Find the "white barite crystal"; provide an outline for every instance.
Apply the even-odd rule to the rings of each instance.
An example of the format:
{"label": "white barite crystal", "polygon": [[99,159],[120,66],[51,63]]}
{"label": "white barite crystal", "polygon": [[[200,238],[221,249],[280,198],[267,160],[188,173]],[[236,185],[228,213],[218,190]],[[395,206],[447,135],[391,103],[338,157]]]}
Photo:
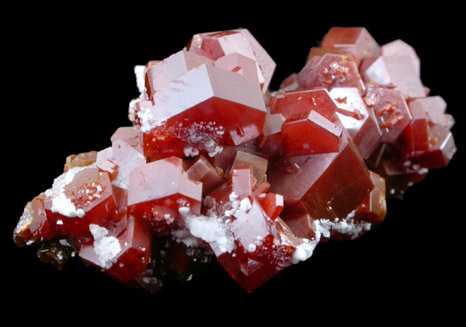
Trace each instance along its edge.
{"label": "white barite crystal", "polygon": [[317,220],[316,222],[318,227],[317,227],[321,235],[327,238],[330,237],[330,233],[332,230],[347,236],[352,240],[360,236],[363,231],[369,231],[371,227],[371,223],[367,222],[356,222],[348,220],[356,215],[354,210],[346,218],[342,219],[337,218],[333,221],[326,219]]}
{"label": "white barite crystal", "polygon": [[94,251],[96,254],[99,262],[99,266],[103,268],[108,269],[115,263],[119,255],[122,250],[119,242],[117,238],[113,236],[107,236],[109,231],[105,228],[95,224],[90,224],[89,227],[90,231],[93,236],[94,240]]}
{"label": "white barite crystal", "polygon": [[70,199],[65,195],[64,190],[66,186],[72,182],[77,174],[82,170],[95,167],[96,164],[84,167],[74,167],[70,169],[65,173],[56,178],[53,183],[52,188],[47,190],[45,193],[46,197],[52,198],[52,204],[51,211],[54,213],[58,213],[64,216],[72,218],[77,217],[81,218],[85,216],[85,212],[81,209],[77,209]]}
{"label": "white barite crystal", "polygon": [[234,201],[238,199],[238,195],[233,191],[234,192],[230,193],[229,198],[230,202]]}
{"label": "white barite crystal", "polygon": [[72,245],[65,239],[60,239],[59,242],[61,245],[71,247]]}
{"label": "white barite crystal", "polygon": [[225,216],[229,217],[234,215],[236,214],[238,210],[245,212],[246,212],[252,208],[252,205],[248,197],[243,198],[242,200],[238,200],[238,195],[234,192],[232,192],[229,196],[230,203],[232,208],[224,211]]}
{"label": "white barite crystal", "polygon": [[137,116],[139,120],[141,132],[145,133],[149,133],[153,128],[159,127],[163,125],[165,121],[159,121],[155,119],[153,115],[152,108],[143,107],[142,109],[137,112]]}
{"label": "white barite crystal", "polygon": [[143,65],[136,65],[134,68],[134,72],[136,77],[136,81],[137,87],[140,93],[145,93],[145,80],[144,76],[145,70],[145,66]]}
{"label": "white barite crystal", "polygon": [[85,215],[85,211],[82,209],[78,209],[77,208],[76,213],[79,218],[83,218]]}
{"label": "white barite crystal", "polygon": [[315,248],[316,247],[318,243],[317,238],[311,241],[306,239],[303,239],[303,243],[302,243],[297,246],[295,251],[293,255],[292,262],[295,264],[299,262],[304,261],[311,257]]}
{"label": "white barite crystal", "polygon": [[198,155],[199,155],[199,150],[195,148],[191,147],[185,147],[184,149],[184,153],[186,157],[194,157]]}
{"label": "white barite crystal", "polygon": [[208,154],[210,157],[214,157],[215,156],[223,151],[223,147],[217,145],[213,150],[208,152]]}
{"label": "white barite crystal", "polygon": [[78,217],[76,208],[70,199],[66,197],[66,195],[62,192],[52,199],[52,212],[56,212],[68,217]]}
{"label": "white barite crystal", "polygon": [[209,244],[216,255],[218,256],[224,253],[231,253],[235,248],[234,238],[231,232],[228,223],[217,217],[196,216],[191,214],[188,214],[185,219],[187,227],[192,235],[201,239]]}
{"label": "white barite crystal", "polygon": [[246,212],[252,208],[252,205],[248,197],[246,197],[240,201],[239,210]]}
{"label": "white barite crystal", "polygon": [[295,264],[301,261],[304,261],[311,257],[315,248],[322,237],[329,238],[332,230],[348,236],[352,239],[357,238],[364,231],[369,231],[371,227],[371,223],[365,222],[355,222],[348,220],[354,217],[356,211],[352,211],[348,216],[343,219],[339,219],[337,218],[333,221],[325,219],[314,220],[312,228],[315,234],[314,240],[303,239],[303,243],[297,246],[292,259]]}
{"label": "white barite crystal", "polygon": [[181,216],[182,215],[184,217],[186,217],[190,211],[190,208],[188,207],[180,207],[178,210]]}
{"label": "white barite crystal", "polygon": [[248,246],[248,251],[251,252],[255,252],[257,247],[255,243],[250,243]]}

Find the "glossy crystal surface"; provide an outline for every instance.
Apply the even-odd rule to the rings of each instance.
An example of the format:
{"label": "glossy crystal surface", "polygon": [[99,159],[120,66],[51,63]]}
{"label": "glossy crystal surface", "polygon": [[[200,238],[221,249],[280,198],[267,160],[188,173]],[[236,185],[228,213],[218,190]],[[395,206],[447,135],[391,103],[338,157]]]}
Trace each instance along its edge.
{"label": "glossy crystal surface", "polygon": [[130,126],[116,127],[106,148],[68,156],[63,170],[47,189],[27,203],[13,233],[14,243],[19,246],[39,246],[38,258],[60,269],[76,256],[126,285],[156,293],[172,280],[188,284],[207,269],[211,261],[217,260],[226,273],[247,292],[252,292],[289,266],[310,259],[317,245],[331,240],[352,240],[383,224],[387,211],[387,198],[403,196],[410,186],[423,180],[430,170],[447,166],[457,150],[451,129],[455,122],[442,96],[434,95],[421,83],[420,57],[410,45],[399,39],[380,46],[364,27],[331,28],[318,47],[312,47],[299,72],[291,72],[276,91],[268,89],[276,64],[247,28],[195,34],[184,48],[166,58],[157,58],[134,68],[140,95],[129,103]]}
{"label": "glossy crystal surface", "polygon": [[321,48],[326,49],[330,49],[350,53],[356,58],[357,64],[366,57],[371,56],[376,56],[380,53],[380,48],[375,39],[369,34],[368,30],[362,27],[345,28],[335,27],[330,29],[328,33],[324,37],[320,45]]}

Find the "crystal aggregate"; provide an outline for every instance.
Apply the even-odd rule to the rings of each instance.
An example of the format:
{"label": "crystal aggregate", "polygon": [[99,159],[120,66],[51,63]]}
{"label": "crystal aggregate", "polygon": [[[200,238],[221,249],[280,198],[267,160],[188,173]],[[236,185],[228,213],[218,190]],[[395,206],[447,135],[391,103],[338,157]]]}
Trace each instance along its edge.
{"label": "crystal aggregate", "polygon": [[281,83],[279,90],[270,91],[269,86],[276,64],[247,28],[196,34],[182,50],[164,59],[134,67],[140,96],[130,102],[128,116],[133,126],[116,128],[108,148],[67,157],[62,174],[55,179],[51,187],[27,203],[12,235],[17,246],[39,245],[38,258],[61,269],[70,258],[77,255],[86,263],[96,267],[122,283],[154,293],[160,291],[169,279],[187,283],[198,277],[214,258],[246,292],[252,292],[287,267],[309,259],[318,244],[330,240],[350,240],[360,237],[384,221],[387,210],[386,197],[400,197],[413,184],[422,181],[430,170],[447,166],[457,151],[451,129],[455,120],[446,111],[446,102],[439,96],[432,96],[420,79],[420,59],[413,48],[400,39],[380,46],[364,27],[340,27],[330,29],[318,47],[312,47],[301,71],[293,73]]}

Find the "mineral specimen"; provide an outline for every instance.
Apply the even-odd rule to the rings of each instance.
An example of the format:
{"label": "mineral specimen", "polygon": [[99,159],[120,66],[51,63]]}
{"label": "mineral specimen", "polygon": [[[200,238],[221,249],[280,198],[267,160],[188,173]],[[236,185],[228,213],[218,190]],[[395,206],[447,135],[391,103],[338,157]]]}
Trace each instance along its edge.
{"label": "mineral specimen", "polygon": [[39,260],[51,263],[59,269],[76,254],[86,263],[96,267],[124,284],[157,292],[170,280],[189,282],[205,270],[214,258],[245,291],[252,292],[287,267],[310,258],[318,243],[330,240],[351,240],[363,235],[384,221],[387,209],[386,197],[401,197],[409,186],[424,179],[429,170],[447,166],[457,150],[450,129],[455,121],[446,111],[446,102],[439,96],[429,95],[420,78],[420,60],[414,49],[400,39],[380,46],[365,28],[331,28],[318,47],[313,47],[301,71],[291,74],[274,93],[268,90],[276,64],[249,31],[244,29],[195,34],[184,49],[168,57],[135,67],[140,96],[129,103],[129,116],[132,126],[119,127],[110,138],[110,147],[67,157],[62,174],[55,179],[50,188],[27,203],[13,234],[17,246],[39,246]]}

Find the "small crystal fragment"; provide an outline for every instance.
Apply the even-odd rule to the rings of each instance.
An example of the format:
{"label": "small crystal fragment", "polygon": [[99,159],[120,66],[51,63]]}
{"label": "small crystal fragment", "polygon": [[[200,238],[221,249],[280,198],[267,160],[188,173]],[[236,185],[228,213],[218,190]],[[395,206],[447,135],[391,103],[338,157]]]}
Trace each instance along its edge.
{"label": "small crystal fragment", "polygon": [[268,160],[261,157],[248,152],[242,151],[237,151],[233,162],[231,167],[232,171],[236,167],[240,167],[246,164],[251,164],[253,171],[253,175],[256,180],[256,184],[260,184],[266,181],[266,172],[268,168]]}
{"label": "small crystal fragment", "polygon": [[135,127],[131,126],[133,127],[119,127],[111,137],[111,140],[112,144],[118,140],[121,140],[129,145],[139,152],[143,153],[142,143],[142,139],[140,134]]}
{"label": "small crystal fragment", "polygon": [[290,228],[294,235],[301,238],[311,240],[315,239],[316,234],[315,233],[316,230],[314,220],[307,212],[306,210],[292,210],[281,216],[286,223],[289,228]]}
{"label": "small crystal fragment", "polygon": [[356,88],[334,88],[330,91],[330,95],[337,104],[336,115],[345,129],[349,132],[363,159],[368,159],[380,142],[382,137],[382,133],[373,110],[369,110],[365,104],[363,99]]}
{"label": "small crystal fragment", "polygon": [[366,57],[379,55],[380,47],[374,39],[364,27],[354,27],[350,28],[346,27],[335,27],[330,29],[328,33],[324,37],[321,43],[320,47],[326,49],[332,49],[350,53],[354,55],[358,63]]}
{"label": "small crystal fragment", "polygon": [[276,93],[272,99],[270,105],[270,110],[271,114],[282,114],[287,119],[301,113],[307,113],[311,111],[315,111],[327,119],[331,119],[336,112],[337,106],[325,88],[314,88],[312,89],[283,92]]}
{"label": "small crystal fragment", "polygon": [[380,49],[380,56],[404,56],[410,58],[410,59],[419,77],[421,70],[420,67],[420,60],[414,48],[402,40],[398,39],[383,45]]}
{"label": "small crystal fragment", "polygon": [[337,152],[339,149],[340,138],[342,133],[342,128],[315,111],[311,111],[308,113],[298,114],[286,120],[283,124],[281,132],[281,137],[283,149],[286,156],[291,157],[315,154]]}
{"label": "small crystal fragment", "polygon": [[278,194],[268,193],[263,197],[259,197],[258,200],[265,212],[272,220],[276,220],[280,215],[283,209],[284,205],[284,200],[282,195]]}
{"label": "small crystal fragment", "polygon": [[326,54],[328,53],[333,54],[348,56],[353,56],[353,59],[355,59],[354,55],[351,53],[336,49],[329,48],[313,47],[312,47],[308,55],[306,63],[307,62],[308,62],[314,57],[322,57]]}
{"label": "small crystal fragment", "polygon": [[64,265],[71,257],[73,251],[71,247],[63,244],[65,242],[61,242],[58,240],[51,240],[49,241],[43,242],[40,248],[37,252],[38,257],[42,262],[51,264],[59,270],[63,270],[62,269]]}
{"label": "small crystal fragment", "polygon": [[370,170],[370,175],[374,188],[361,203],[356,210],[354,221],[358,221],[361,220],[366,221],[374,225],[380,224],[385,218],[387,210],[386,197],[386,186],[385,179],[379,175],[371,171]]}
{"label": "small crystal fragment", "polygon": [[190,166],[186,170],[187,174],[193,179],[202,182],[203,196],[204,196],[212,192],[218,186],[223,183],[222,174],[223,176],[223,170],[215,168],[204,155],[199,155],[195,161],[187,164]]}
{"label": "small crystal fragment", "polygon": [[437,124],[429,128],[428,142],[428,150],[414,155],[410,158],[413,163],[425,169],[435,169],[447,166],[453,157],[457,150],[452,133],[443,126]]}
{"label": "small crystal fragment", "polygon": [[409,102],[409,106],[411,110],[415,110],[422,111],[426,114],[428,119],[429,125],[437,124],[442,126],[448,129],[452,128],[454,124],[454,120],[452,116],[446,112],[447,105],[445,101],[442,97],[438,96],[427,96],[429,97],[415,99]]}
{"label": "small crystal fragment", "polygon": [[361,65],[361,75],[366,83],[373,82],[383,86],[394,86],[399,88],[405,98],[419,98],[425,96],[425,92],[417,71],[410,57],[404,56],[382,56],[380,57],[372,57],[364,59]]}
{"label": "small crystal fragment", "polygon": [[365,90],[364,84],[359,72],[357,64],[352,57],[341,55],[327,53],[322,57],[313,57],[303,68],[298,74],[297,79],[301,88],[310,88],[323,87],[330,91],[333,87],[356,87],[361,95]]}
{"label": "small crystal fragment", "polygon": [[66,158],[66,164],[65,162],[64,172],[66,172],[70,169],[76,167],[85,167],[93,164],[96,160],[97,155],[97,151],[89,151],[91,152],[81,153],[77,155],[71,155]]}
{"label": "small crystal fragment", "polygon": [[168,235],[171,229],[177,227],[181,223],[180,218],[180,211],[186,210],[194,214],[199,214],[201,205],[202,193],[202,183],[191,179],[188,174],[184,171],[182,159],[174,157],[158,160],[139,167],[133,170],[130,176],[128,191],[128,211],[132,215],[150,223],[154,233],[161,235]]}
{"label": "small crystal fragment", "polygon": [[396,88],[376,87],[370,86],[367,91],[364,97],[365,102],[368,107],[373,110],[378,122],[379,127],[382,131],[382,135],[381,142],[394,143],[412,119],[412,115],[404,98],[400,90]]}

